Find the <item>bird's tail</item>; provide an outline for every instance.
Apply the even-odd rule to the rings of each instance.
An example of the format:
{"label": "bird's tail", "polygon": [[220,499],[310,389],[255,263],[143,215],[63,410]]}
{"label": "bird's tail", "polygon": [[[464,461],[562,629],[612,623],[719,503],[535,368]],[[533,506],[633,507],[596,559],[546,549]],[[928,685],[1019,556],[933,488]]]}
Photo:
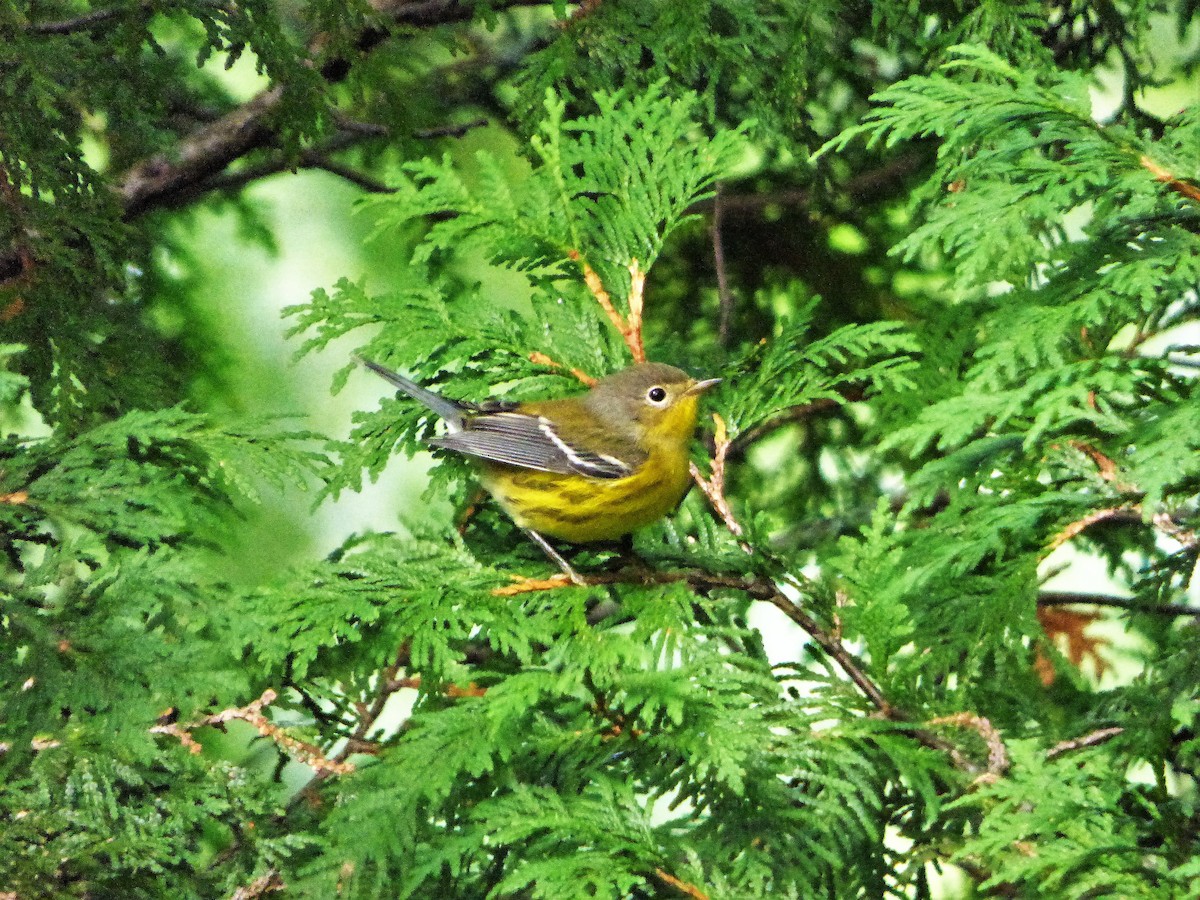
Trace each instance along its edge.
{"label": "bird's tail", "polygon": [[425,406],[445,421],[452,432],[462,430],[464,419],[462,407],[453,401],[423,387],[391,370],[363,357],[355,356],[356,360],[382,377],[407,395]]}

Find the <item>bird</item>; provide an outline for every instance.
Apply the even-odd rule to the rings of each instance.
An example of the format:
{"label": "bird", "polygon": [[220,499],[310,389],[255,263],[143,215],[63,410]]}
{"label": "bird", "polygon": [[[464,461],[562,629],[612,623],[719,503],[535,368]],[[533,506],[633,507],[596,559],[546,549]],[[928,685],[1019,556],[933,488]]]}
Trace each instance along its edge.
{"label": "bird", "polygon": [[675,366],[654,362],[637,363],[598,381],[586,394],[562,398],[517,402],[491,400],[474,403],[447,398],[371,360],[359,357],[359,362],[445,421],[446,434],[426,440],[430,446],[459,453],[477,461],[482,484],[507,514],[576,585],[586,583],[547,538],[578,545],[615,540],[662,518],[677,507],[690,487],[689,444],[696,430],[699,399],[722,379],[697,380]]}

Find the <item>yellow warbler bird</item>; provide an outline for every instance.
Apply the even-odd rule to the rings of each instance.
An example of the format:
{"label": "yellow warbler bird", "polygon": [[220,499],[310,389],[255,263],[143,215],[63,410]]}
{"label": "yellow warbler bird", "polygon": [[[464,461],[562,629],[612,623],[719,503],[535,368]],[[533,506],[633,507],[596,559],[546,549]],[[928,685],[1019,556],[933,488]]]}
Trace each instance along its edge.
{"label": "yellow warbler bird", "polygon": [[364,359],[362,363],[446,421],[448,433],[427,443],[470,456],[479,462],[484,486],[519,526],[577,583],[584,583],[543,535],[576,544],[616,539],[659,519],[677,507],[690,485],[688,446],[696,427],[699,397],[721,379],[696,380],[674,366],[643,362],[599,381],[587,394],[569,398],[517,403],[494,401],[475,404],[447,399],[378,364]]}

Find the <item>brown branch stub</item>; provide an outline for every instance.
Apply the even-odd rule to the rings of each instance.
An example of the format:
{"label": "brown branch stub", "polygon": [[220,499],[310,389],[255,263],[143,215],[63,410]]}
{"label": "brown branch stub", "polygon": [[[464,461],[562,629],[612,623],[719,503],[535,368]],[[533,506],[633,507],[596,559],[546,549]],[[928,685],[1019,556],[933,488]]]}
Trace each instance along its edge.
{"label": "brown branch stub", "polygon": [[970,729],[976,731],[984,741],[988,748],[988,759],[987,772],[992,775],[1001,775],[1010,767],[1011,763],[1003,740],[999,732],[986,718],[970,712],[963,712],[934,718],[926,724],[930,726],[948,725]]}
{"label": "brown branch stub", "polygon": [[[695,464],[689,464],[692,477],[730,532],[739,538],[743,536],[743,529],[736,519],[725,493],[724,486],[726,457],[731,443],[728,437],[726,424],[718,413],[713,413],[712,417],[715,425],[714,444],[714,455],[712,460],[711,475],[706,479]],[[742,547],[747,552],[751,552],[749,546],[743,543]]]}
{"label": "brown branch stub", "polygon": [[710,900],[707,894],[695,885],[684,881],[670,874],[661,868],[656,868],[654,874],[658,878],[664,883],[674,888],[683,894],[696,900]]}
{"label": "brown branch stub", "polygon": [[1156,180],[1165,184],[1172,190],[1193,201],[1200,202],[1200,187],[1178,178],[1154,160],[1149,155],[1143,154],[1140,158],[1140,164],[1151,173]]}
{"label": "brown branch stub", "polygon": [[1046,555],[1069,541],[1091,526],[1099,522],[1114,519],[1122,519],[1127,520],[1140,518],[1141,509],[1140,504],[1130,504],[1094,510],[1081,518],[1070,523],[1051,539],[1045,551]]}
{"label": "brown branch stub", "polygon": [[1047,751],[1046,756],[1047,760],[1052,760],[1067,753],[1080,749],[1097,746],[1123,733],[1125,729],[1119,726],[1103,728],[1077,738],[1062,741]]}

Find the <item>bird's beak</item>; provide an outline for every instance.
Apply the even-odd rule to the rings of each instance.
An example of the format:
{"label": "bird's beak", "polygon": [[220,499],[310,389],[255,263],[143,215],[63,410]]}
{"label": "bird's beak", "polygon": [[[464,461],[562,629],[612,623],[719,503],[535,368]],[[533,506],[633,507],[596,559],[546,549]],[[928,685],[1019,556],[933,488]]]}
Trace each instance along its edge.
{"label": "bird's beak", "polygon": [[685,396],[699,395],[705,392],[720,383],[723,380],[720,378],[714,378],[695,382],[685,391]]}

